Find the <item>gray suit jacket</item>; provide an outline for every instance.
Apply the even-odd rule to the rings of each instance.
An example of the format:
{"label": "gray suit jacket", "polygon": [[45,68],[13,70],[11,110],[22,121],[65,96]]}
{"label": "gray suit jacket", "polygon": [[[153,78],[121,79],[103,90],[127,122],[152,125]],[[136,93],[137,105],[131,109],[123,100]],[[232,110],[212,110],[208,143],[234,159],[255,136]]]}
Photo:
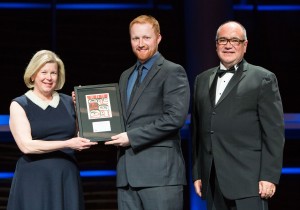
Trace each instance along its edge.
{"label": "gray suit jacket", "polygon": [[120,78],[119,84],[126,130],[131,144],[131,146],[126,148],[120,148],[118,152],[117,175],[117,186],[121,187],[129,184],[133,187],[143,187],[173,185],[182,185],[186,184],[185,164],[181,148],[180,128],[184,125],[189,110],[190,91],[186,73],[183,67],[177,64],[170,62],[160,55],[143,81],[136,93],[130,107],[126,111],[126,92],[128,79],[134,69],[134,66],[123,72]]}
{"label": "gray suit jacket", "polygon": [[229,199],[235,199],[254,196],[258,196],[258,182],[262,180],[277,184],[281,175],[284,141],[284,122],[282,104],[276,78],[273,73],[261,67],[249,64],[244,60],[224,91],[217,104],[214,106],[211,100],[210,91],[218,67],[212,68],[198,75],[195,81],[192,120],[193,144],[193,180],[202,179],[202,189],[203,197],[206,198],[207,187],[209,183],[209,178],[212,162],[214,161],[217,176],[222,193]]}

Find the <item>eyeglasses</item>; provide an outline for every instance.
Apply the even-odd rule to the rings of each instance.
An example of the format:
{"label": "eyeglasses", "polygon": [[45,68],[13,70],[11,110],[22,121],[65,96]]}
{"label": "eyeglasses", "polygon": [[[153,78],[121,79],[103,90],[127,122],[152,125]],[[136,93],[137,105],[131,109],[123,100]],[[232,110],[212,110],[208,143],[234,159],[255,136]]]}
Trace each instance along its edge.
{"label": "eyeglasses", "polygon": [[231,45],[235,46],[239,46],[241,42],[242,43],[246,40],[242,40],[237,38],[226,39],[228,38],[218,38],[220,39],[216,39],[216,42],[220,45],[225,45],[229,42]]}

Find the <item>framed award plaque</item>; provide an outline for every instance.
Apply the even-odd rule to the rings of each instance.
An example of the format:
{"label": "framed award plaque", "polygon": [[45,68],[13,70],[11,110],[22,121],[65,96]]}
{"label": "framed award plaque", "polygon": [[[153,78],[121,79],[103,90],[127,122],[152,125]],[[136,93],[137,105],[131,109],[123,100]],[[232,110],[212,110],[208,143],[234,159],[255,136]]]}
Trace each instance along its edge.
{"label": "framed award plaque", "polygon": [[89,139],[92,141],[107,141],[111,139],[111,136],[124,132],[124,124],[122,112],[122,108],[120,98],[119,88],[117,83],[113,83],[111,84],[92,85],[84,86],[78,86],[74,87],[74,90],[76,98],[76,106],[77,118],[79,129],[79,136]]}

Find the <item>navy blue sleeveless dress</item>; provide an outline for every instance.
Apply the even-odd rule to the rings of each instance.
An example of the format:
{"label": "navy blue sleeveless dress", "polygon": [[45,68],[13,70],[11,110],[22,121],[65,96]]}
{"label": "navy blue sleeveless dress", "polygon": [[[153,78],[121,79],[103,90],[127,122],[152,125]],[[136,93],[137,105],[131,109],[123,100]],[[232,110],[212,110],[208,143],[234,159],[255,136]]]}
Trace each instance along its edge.
{"label": "navy blue sleeveless dress", "polygon": [[[8,201],[7,210],[84,210],[84,202],[81,181],[73,150],[69,149],[42,154],[36,154],[24,155],[18,160],[13,178]],[[59,94],[60,98],[58,106],[54,108],[50,106],[43,110],[24,95],[14,99],[17,102],[23,107],[29,120],[33,139],[40,139],[49,141],[54,140],[66,140],[75,136],[76,130],[75,115],[74,106],[71,97],[64,94]]]}

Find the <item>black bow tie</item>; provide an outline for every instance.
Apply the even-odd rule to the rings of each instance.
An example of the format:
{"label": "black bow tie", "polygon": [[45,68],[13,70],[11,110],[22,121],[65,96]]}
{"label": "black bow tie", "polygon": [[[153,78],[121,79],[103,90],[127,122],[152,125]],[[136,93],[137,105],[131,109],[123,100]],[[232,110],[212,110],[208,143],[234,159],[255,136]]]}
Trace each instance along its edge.
{"label": "black bow tie", "polygon": [[227,73],[235,73],[235,67],[234,66],[232,67],[231,68],[227,70],[223,70],[219,68],[217,71],[217,74],[219,78],[220,78],[226,74]]}

